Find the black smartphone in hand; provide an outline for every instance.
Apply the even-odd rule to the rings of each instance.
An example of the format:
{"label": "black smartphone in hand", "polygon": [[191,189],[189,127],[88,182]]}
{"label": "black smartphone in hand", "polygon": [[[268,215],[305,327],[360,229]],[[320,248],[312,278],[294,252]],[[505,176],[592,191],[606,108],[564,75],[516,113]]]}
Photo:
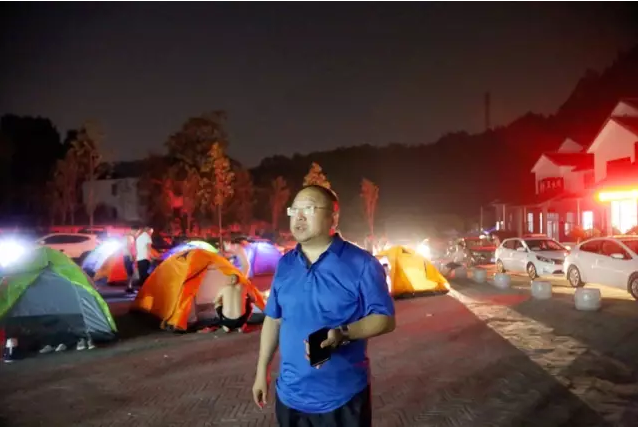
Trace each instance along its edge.
{"label": "black smartphone in hand", "polygon": [[308,338],[309,352],[310,365],[314,367],[323,363],[329,360],[331,356],[332,349],[329,347],[321,348],[321,343],[327,339],[329,330],[328,328],[323,328],[310,334]]}

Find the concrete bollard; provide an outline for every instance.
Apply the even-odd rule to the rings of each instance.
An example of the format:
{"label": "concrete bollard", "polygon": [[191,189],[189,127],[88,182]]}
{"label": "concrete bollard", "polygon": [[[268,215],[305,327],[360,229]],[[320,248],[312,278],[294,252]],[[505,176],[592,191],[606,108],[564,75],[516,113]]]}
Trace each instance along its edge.
{"label": "concrete bollard", "polygon": [[511,286],[511,279],[508,273],[496,273],[494,277],[493,282],[494,286],[500,289],[509,289]]}
{"label": "concrete bollard", "polygon": [[467,269],[464,267],[459,267],[455,269],[454,270],[454,278],[457,279],[467,279],[468,275],[467,273]]}
{"label": "concrete bollard", "polygon": [[485,269],[479,268],[474,268],[473,271],[473,280],[477,283],[485,283],[487,279],[487,273]]}
{"label": "concrete bollard", "polygon": [[599,289],[591,288],[577,288],[574,297],[575,307],[577,310],[586,311],[598,311],[601,307],[601,293]]}
{"label": "concrete bollard", "polygon": [[543,300],[552,298],[552,287],[551,283],[547,281],[537,280],[533,280],[531,283],[531,293],[533,298]]}

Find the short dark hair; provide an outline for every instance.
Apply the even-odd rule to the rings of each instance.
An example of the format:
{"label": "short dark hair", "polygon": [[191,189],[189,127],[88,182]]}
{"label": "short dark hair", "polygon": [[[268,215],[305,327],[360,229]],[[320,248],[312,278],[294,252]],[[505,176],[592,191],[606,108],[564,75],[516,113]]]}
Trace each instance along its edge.
{"label": "short dark hair", "polygon": [[336,193],[331,189],[321,185],[317,184],[310,184],[312,185],[307,185],[302,188],[299,193],[307,189],[314,189],[323,195],[327,202],[332,204],[334,212],[339,212],[340,204],[339,199]]}

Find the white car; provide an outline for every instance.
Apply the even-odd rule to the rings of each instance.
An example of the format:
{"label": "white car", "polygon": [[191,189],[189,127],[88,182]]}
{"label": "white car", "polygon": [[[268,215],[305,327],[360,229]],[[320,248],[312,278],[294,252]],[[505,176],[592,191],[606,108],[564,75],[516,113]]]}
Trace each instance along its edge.
{"label": "white car", "polygon": [[560,275],[564,274],[563,264],[569,250],[556,241],[546,237],[524,237],[522,238],[513,238],[505,239],[495,251],[496,265],[497,271],[502,273],[507,271],[516,272],[526,272],[532,280],[540,276],[555,275]]}
{"label": "white car", "polygon": [[53,233],[40,238],[36,243],[64,253],[71,258],[75,260],[82,260],[99,245],[100,242],[97,235],[93,234],[75,233]]}
{"label": "white car", "polygon": [[587,283],[595,283],[627,290],[634,298],[638,301],[638,236],[619,236],[617,237],[593,238],[576,246],[566,259],[565,264],[566,278],[573,287],[580,287]]}

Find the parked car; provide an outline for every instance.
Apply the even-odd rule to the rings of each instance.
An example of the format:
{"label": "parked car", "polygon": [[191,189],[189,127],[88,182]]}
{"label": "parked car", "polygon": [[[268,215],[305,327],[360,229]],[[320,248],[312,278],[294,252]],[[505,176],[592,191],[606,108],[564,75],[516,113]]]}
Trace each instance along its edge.
{"label": "parked car", "polygon": [[80,233],[53,233],[45,236],[36,241],[36,244],[54,249],[64,253],[71,258],[79,262],[83,261],[100,243],[100,240],[96,234]]}
{"label": "parked car", "polygon": [[470,255],[471,265],[480,265],[493,264],[495,261],[495,252],[496,248],[493,241],[485,236],[485,237],[468,236],[470,237],[464,237],[461,241],[466,250]]}
{"label": "parked car", "polygon": [[594,238],[577,245],[567,257],[565,261],[566,278],[573,287],[581,287],[588,283],[595,283],[627,290],[634,298],[638,301],[638,236],[618,236],[616,237]]}
{"label": "parked car", "polygon": [[564,274],[564,261],[569,251],[562,245],[553,239],[545,237],[533,237],[513,238],[505,239],[495,251],[496,265],[497,271],[502,273],[507,271],[516,272],[526,272],[532,280],[540,276],[553,275],[560,275]]}

